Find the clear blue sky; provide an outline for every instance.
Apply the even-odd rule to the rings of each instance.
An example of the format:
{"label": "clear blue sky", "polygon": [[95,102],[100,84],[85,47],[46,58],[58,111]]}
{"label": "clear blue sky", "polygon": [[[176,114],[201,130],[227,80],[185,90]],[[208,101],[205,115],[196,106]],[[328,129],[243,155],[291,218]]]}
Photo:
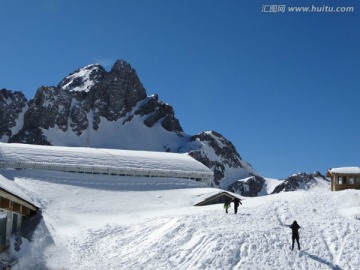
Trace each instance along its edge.
{"label": "clear blue sky", "polygon": [[[157,93],[163,101],[171,104],[185,132],[192,135],[205,130],[214,130],[222,134],[234,144],[241,156],[263,175],[267,177],[284,178],[293,173],[320,171],[324,174],[329,167],[350,166],[360,166],[360,0],[166,0],[122,1],[62,0],[32,1],[0,0],[0,22],[1,45],[0,88],[23,91],[30,100],[41,85],[57,85],[61,79],[78,68],[91,63],[99,63],[109,70],[116,59],[125,59],[136,69],[149,95]],[[275,5],[280,4],[297,6],[351,6],[356,8],[354,13],[279,13],[261,12],[263,5]]]}

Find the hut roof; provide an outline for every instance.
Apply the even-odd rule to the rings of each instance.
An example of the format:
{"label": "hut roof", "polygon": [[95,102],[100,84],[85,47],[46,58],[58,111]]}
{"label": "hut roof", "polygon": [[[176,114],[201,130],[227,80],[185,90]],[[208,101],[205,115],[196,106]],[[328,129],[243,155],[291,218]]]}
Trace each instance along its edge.
{"label": "hut roof", "polygon": [[31,198],[24,193],[22,189],[17,186],[14,182],[5,178],[0,175],[0,198],[5,198],[12,201],[25,206],[34,211],[38,211],[39,207]]}
{"label": "hut roof", "polygon": [[197,206],[201,206],[215,204],[219,203],[223,203],[225,199],[229,199],[232,200],[236,198],[242,200],[239,196],[231,192],[225,191],[218,191],[211,195],[206,197],[207,198],[202,198],[199,202],[194,205]]}

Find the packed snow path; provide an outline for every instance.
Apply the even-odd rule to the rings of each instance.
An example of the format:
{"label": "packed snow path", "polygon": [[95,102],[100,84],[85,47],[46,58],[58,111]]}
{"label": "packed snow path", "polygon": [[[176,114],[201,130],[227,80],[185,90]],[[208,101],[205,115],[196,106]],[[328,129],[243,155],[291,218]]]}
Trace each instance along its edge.
{"label": "packed snow path", "polygon": [[[45,182],[46,176],[36,177],[36,173],[16,172],[7,171],[2,174],[6,177],[12,179],[43,206],[43,220],[35,232],[33,240],[14,269],[22,269],[26,266],[73,269],[234,269],[358,269],[360,265],[360,219],[360,191],[353,191],[330,192],[328,186],[319,186],[309,191],[297,191],[255,198],[245,198],[237,216],[231,208],[227,215],[221,205],[197,207],[192,206],[201,196],[214,190],[209,188],[195,188],[164,190],[130,191],[101,189],[101,184],[90,186],[69,185],[69,178],[64,185],[58,178],[57,183]],[[296,219],[301,227],[300,236],[301,251],[291,249],[291,230],[285,225],[289,225]]]}

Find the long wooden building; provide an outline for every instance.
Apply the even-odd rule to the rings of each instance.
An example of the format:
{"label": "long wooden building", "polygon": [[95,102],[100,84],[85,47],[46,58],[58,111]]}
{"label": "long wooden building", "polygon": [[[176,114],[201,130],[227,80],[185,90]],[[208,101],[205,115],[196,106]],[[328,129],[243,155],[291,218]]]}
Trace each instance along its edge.
{"label": "long wooden building", "polygon": [[0,168],[27,169],[93,174],[99,174],[124,176],[185,179],[197,181],[212,186],[213,177],[214,173],[203,164],[196,160],[186,153],[182,154],[176,153],[126,150],[112,149],[103,149],[79,147],[69,147],[15,144],[0,143]]}
{"label": "long wooden building", "polygon": [[331,189],[332,191],[336,191],[348,189],[360,189],[360,167],[342,167],[338,168],[333,168],[328,170],[326,176],[330,178],[331,180]]}

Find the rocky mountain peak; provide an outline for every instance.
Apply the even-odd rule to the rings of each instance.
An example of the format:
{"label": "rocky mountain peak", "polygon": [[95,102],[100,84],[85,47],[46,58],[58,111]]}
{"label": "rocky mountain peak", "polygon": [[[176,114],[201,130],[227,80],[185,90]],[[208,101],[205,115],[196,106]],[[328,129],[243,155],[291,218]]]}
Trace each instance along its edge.
{"label": "rocky mountain peak", "polygon": [[236,180],[258,174],[249,164],[242,159],[231,142],[215,131],[206,131],[194,136],[186,134],[183,130],[172,106],[160,100],[157,94],[148,97],[146,91],[137,74],[136,70],[124,60],[117,60],[109,72],[97,64],[84,66],[65,77],[57,86],[43,86],[38,89],[33,99],[28,102],[25,97],[5,90],[0,90],[0,138],[2,142],[7,142],[64,146],[79,146],[136,150],[165,151],[187,153],[213,170],[215,175],[214,183],[216,187],[225,188]]}
{"label": "rocky mountain peak", "polygon": [[[159,122],[164,129],[171,132],[183,132],[179,122],[175,117],[171,106],[160,101],[156,95],[149,99],[143,86],[135,70],[125,60],[117,60],[109,73],[99,64],[88,65],[77,70],[67,76],[56,86],[44,86],[39,88],[34,97],[29,103],[29,107],[25,114],[23,128],[16,134],[10,138],[8,142],[26,142],[46,144],[56,144],[58,139],[50,138],[48,134],[55,134],[49,130],[61,131],[66,133],[73,132],[80,137],[90,130],[99,130],[102,123],[119,121],[123,125],[130,122],[137,115],[143,116],[143,123],[150,128]],[[85,143],[85,145],[90,146],[90,142]],[[59,134],[63,136],[70,136],[65,134]]]}
{"label": "rocky mountain peak", "polygon": [[132,71],[132,68],[130,64],[123,60],[117,60],[114,64],[111,70],[111,72],[128,72],[128,73]]}

